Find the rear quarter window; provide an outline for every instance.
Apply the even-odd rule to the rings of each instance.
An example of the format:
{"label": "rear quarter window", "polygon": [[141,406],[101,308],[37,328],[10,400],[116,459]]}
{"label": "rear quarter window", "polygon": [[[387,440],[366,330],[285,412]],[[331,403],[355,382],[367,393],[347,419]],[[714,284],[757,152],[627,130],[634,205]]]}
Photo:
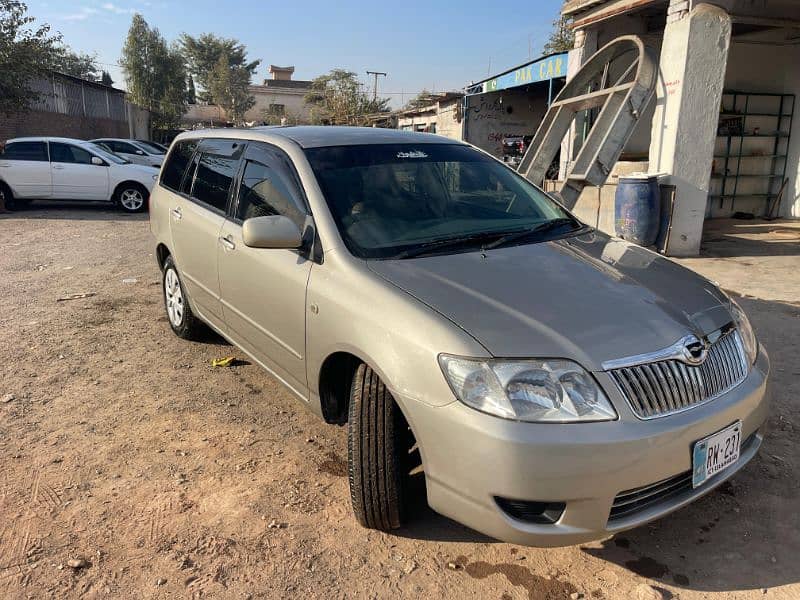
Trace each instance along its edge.
{"label": "rear quarter window", "polygon": [[197,146],[197,140],[184,140],[176,143],[168,156],[162,169],[160,182],[162,186],[176,192],[180,190],[184,174],[191,160]]}

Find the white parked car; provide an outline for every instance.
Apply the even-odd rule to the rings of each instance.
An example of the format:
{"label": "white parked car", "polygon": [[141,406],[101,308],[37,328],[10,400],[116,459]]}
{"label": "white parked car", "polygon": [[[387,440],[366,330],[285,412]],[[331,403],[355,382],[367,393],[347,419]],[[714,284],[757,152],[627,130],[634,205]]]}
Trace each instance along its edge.
{"label": "white parked car", "polygon": [[165,152],[156,147],[131,139],[101,138],[90,141],[106,148],[115,154],[133,163],[160,168],[165,156]]}
{"label": "white parked car", "polygon": [[0,196],[8,209],[19,208],[34,199],[60,199],[115,202],[125,212],[138,212],[146,209],[149,196],[158,175],[158,168],[133,164],[93,143],[74,139],[50,137],[11,138],[6,144],[0,157]]}

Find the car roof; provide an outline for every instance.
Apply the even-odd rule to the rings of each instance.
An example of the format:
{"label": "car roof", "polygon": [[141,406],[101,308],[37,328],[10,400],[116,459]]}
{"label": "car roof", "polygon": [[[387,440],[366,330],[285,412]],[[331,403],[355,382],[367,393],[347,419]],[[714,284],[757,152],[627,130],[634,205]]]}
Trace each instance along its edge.
{"label": "car roof", "polygon": [[80,145],[90,143],[84,140],[73,138],[43,136],[31,136],[27,137],[20,137],[7,140],[6,145],[15,142],[58,142],[78,144]]}
{"label": "car roof", "polygon": [[292,140],[303,148],[308,148],[349,145],[384,144],[463,144],[460,141],[432,134],[381,128],[342,126],[266,126],[247,129],[228,128],[208,130],[199,130],[182,134],[181,139],[203,138],[213,131],[213,137],[225,137],[237,139],[268,139],[278,136]]}

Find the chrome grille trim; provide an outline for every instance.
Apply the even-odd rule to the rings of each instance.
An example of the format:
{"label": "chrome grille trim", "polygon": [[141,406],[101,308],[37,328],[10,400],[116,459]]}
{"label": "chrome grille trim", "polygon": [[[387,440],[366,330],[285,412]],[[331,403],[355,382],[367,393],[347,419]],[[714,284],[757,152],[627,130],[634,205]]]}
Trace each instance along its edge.
{"label": "chrome grille trim", "polygon": [[734,328],[722,332],[709,347],[705,361],[697,366],[688,365],[675,357],[611,369],[608,372],[631,407],[635,415],[641,419],[651,419],[678,413],[706,403],[735,388],[745,379],[748,372],[748,365],[740,335]]}

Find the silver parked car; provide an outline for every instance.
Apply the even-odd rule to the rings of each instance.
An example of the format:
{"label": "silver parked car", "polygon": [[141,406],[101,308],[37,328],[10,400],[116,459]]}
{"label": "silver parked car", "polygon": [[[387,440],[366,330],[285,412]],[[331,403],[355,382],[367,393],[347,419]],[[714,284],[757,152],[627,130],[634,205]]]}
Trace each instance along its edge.
{"label": "silver parked car", "polygon": [[129,139],[105,138],[91,140],[91,141],[106,148],[110,151],[116,154],[132,163],[159,168],[164,160],[165,153],[161,148],[141,141]]}
{"label": "silver parked car", "polygon": [[583,542],[646,523],[689,503],[719,485],[752,459],[762,442],[769,363],[743,311],[715,285],[663,257],[585,226],[538,188],[495,159],[470,146],[433,135],[364,128],[285,127],[268,129],[199,131],[180,135],[172,145],[151,200],[151,218],[169,323],[176,335],[192,339],[209,325],[283,383],[308,408],[330,423],[348,426],[350,488],[355,515],[363,526],[385,530],[402,526],[409,509],[409,473],[421,464],[430,507],[492,537],[523,544],[553,546]]}

